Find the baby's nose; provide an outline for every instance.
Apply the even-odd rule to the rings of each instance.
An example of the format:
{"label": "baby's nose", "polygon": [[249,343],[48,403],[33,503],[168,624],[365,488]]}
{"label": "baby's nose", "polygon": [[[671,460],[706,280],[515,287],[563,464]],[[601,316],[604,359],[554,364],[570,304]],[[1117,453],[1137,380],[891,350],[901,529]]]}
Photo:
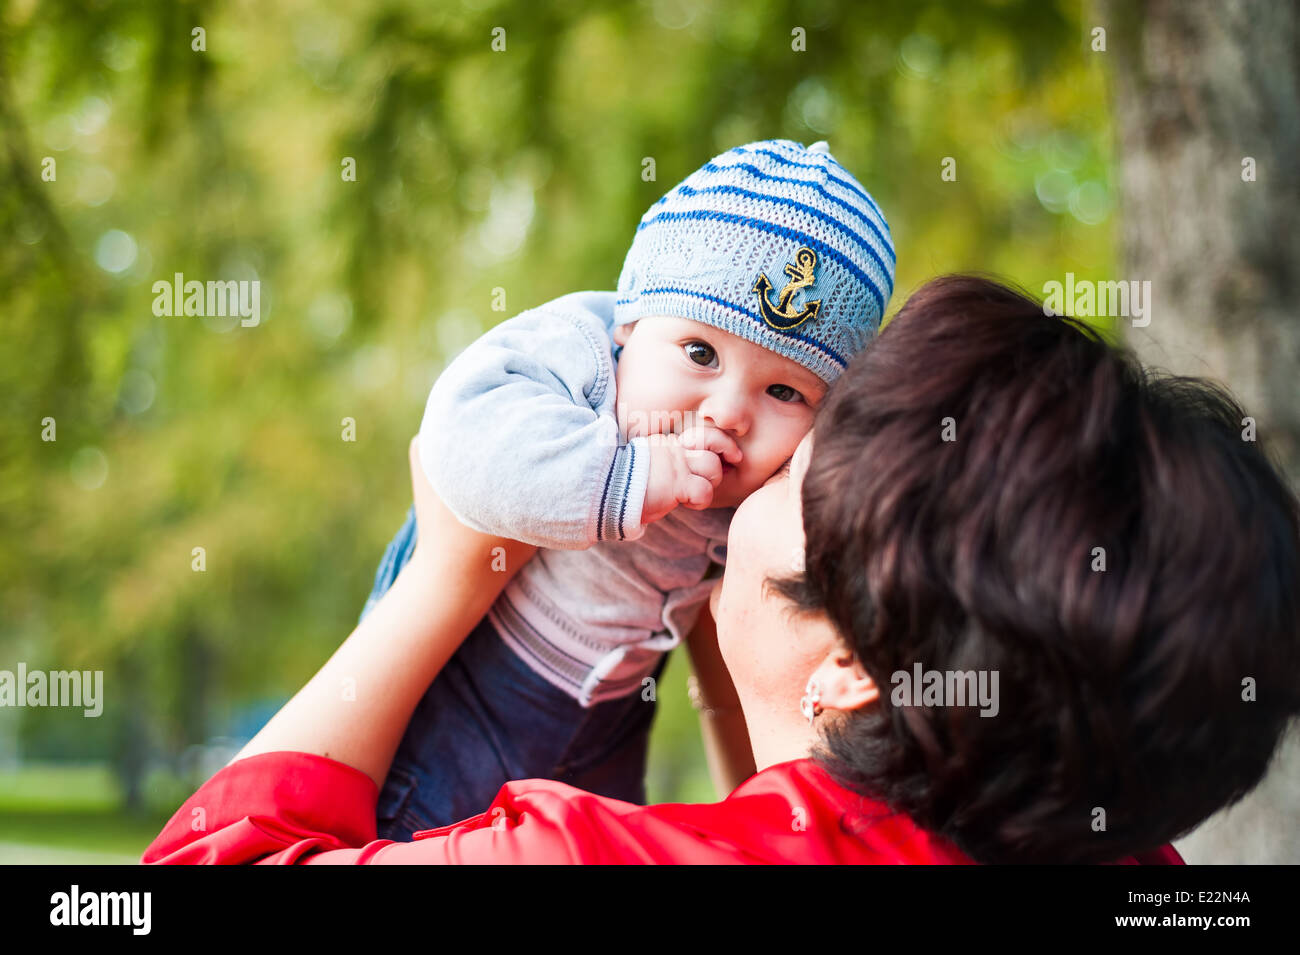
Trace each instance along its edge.
{"label": "baby's nose", "polygon": [[748,431],[749,413],[744,401],[737,397],[723,396],[712,396],[700,406],[698,414],[701,420],[727,433],[737,440]]}

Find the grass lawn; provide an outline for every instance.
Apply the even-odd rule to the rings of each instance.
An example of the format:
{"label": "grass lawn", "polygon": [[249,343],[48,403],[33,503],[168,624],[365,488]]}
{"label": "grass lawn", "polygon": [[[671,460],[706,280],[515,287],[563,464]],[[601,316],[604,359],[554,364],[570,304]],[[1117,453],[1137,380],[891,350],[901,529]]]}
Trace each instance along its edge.
{"label": "grass lawn", "polygon": [[134,863],[168,818],[167,813],[152,813],[136,816],[122,811],[120,789],[106,766],[37,765],[0,773],[0,864],[27,863],[68,863],[79,864]]}

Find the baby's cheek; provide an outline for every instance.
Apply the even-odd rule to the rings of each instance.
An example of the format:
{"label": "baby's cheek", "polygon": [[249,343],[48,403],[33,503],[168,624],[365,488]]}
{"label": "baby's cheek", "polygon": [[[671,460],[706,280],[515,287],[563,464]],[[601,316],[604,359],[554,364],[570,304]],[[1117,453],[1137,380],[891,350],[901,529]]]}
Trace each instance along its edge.
{"label": "baby's cheek", "polygon": [[810,417],[807,421],[788,422],[778,438],[767,448],[765,460],[774,471],[790,461],[804,439],[812,431],[812,421]]}

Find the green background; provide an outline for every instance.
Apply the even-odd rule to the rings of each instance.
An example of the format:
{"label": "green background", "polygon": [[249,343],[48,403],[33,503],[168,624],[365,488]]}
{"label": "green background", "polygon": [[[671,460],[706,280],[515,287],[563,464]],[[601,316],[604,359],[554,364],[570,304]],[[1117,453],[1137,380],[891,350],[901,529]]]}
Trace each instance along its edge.
{"label": "green background", "polygon": [[[25,844],[69,847],[88,860],[138,855],[166,816],[221,759],[221,738],[247,735],[306,679],[353,627],[380,556],[410,502],[406,450],[433,380],[461,347],[504,318],[574,289],[612,289],[641,213],[712,155],[756,138],[823,139],[886,211],[899,257],[893,311],[925,279],[953,270],[987,270],[1040,293],[1047,280],[1112,277],[1115,263],[1114,175],[1105,55],[1089,49],[1090,24],[1076,3],[607,3],[81,3],[0,1],[0,396],[0,668],[103,669],[106,703],[98,720],[74,710],[0,710],[0,862],[25,858]],[[713,799],[678,653],[661,688],[650,783],[652,800]],[[154,317],[152,284],[179,271],[191,278],[260,280],[262,324],[245,329],[235,319]],[[206,571],[192,571],[192,548],[206,549]],[[44,418],[55,418],[57,441],[41,440]],[[342,441],[342,419],[355,419],[356,441]],[[356,182],[340,176],[345,156],[356,160]],[[204,28],[206,51],[192,50],[194,26]],[[945,156],[955,160],[955,182],[940,177]],[[493,29],[504,29],[505,50],[492,50]],[[54,158],[55,180],[41,178],[45,157]]]}

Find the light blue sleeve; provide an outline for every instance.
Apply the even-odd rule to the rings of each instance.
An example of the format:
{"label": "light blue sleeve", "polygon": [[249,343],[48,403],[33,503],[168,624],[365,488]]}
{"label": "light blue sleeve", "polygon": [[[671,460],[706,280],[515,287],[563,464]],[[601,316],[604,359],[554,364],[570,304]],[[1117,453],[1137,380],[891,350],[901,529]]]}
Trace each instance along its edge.
{"label": "light blue sleeve", "polygon": [[422,468],[442,500],[463,524],[480,531],[554,549],[583,549],[604,540],[636,540],[646,533],[641,520],[649,473],[649,446],[644,436],[621,444],[614,402],[615,381],[609,334],[597,318],[578,309],[550,309],[543,305],[500,323],[458,354],[438,378],[429,396],[417,444]]}

